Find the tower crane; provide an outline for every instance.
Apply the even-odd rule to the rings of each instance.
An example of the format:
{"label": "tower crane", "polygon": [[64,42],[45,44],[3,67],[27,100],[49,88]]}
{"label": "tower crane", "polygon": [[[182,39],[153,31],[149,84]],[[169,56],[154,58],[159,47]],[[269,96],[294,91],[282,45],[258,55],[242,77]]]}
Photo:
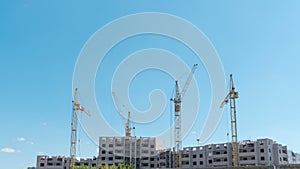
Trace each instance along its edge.
{"label": "tower crane", "polygon": [[[131,130],[135,129],[135,127],[131,127],[130,118],[130,112],[128,111],[127,123],[126,121],[125,126],[125,136],[127,137],[131,137]],[[115,92],[112,92],[113,98],[117,108],[117,111],[120,113],[118,114],[122,114],[122,110],[121,110],[117,96]]]}
{"label": "tower crane", "polygon": [[74,94],[74,98],[72,102],[73,109],[72,110],[72,115],[71,132],[71,139],[70,156],[70,169],[74,169],[75,166],[76,150],[77,134],[78,118],[77,116],[79,111],[82,112],[83,112],[89,116],[91,115],[78,101],[78,90],[76,87]]}
{"label": "tower crane", "polygon": [[130,122],[130,112],[128,112],[128,116],[127,121],[125,127],[125,136],[127,137],[131,137],[131,130],[135,128],[133,128],[131,127]]}
{"label": "tower crane", "polygon": [[233,166],[237,167],[238,165],[239,167],[238,151],[237,132],[236,108],[236,104],[235,99],[239,98],[238,97],[238,92],[235,91],[232,74],[230,74],[230,88],[229,92],[222,103],[221,104],[220,108],[223,108],[225,104],[227,104],[230,99],[230,110],[231,126],[232,144],[232,152]]}
{"label": "tower crane", "polygon": [[180,92],[178,80],[175,81],[176,93],[175,98],[173,98],[169,99],[173,102],[174,102],[175,114],[175,164],[177,168],[181,167],[181,154],[180,150],[182,149],[181,130],[181,106],[182,100],[191,81],[194,73],[197,68],[198,64],[194,64],[192,68],[181,92]]}

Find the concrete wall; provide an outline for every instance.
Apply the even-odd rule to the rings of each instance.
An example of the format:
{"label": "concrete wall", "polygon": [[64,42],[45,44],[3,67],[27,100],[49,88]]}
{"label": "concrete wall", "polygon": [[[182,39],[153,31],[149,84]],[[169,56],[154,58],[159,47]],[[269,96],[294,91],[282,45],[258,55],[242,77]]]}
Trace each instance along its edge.
{"label": "concrete wall", "polygon": [[[100,137],[99,142],[99,153],[97,159],[96,157],[88,159],[77,159],[74,165],[78,166],[82,165],[93,167],[107,164],[109,165],[128,164],[134,163],[136,168],[171,168],[175,166],[174,149],[158,150],[156,148],[156,139],[148,137],[131,138],[123,137]],[[288,160],[287,147],[277,143],[270,139],[259,139],[255,141],[247,140],[239,143],[239,158],[240,168],[252,166],[279,166],[288,164]],[[223,143],[219,144],[212,144],[203,146],[189,147],[184,148],[181,152],[182,162],[182,168],[203,168],[208,167],[213,168],[232,167],[232,162],[231,143]],[[49,156],[37,156],[37,169],[69,169],[69,158],[58,156],[53,157]]]}
{"label": "concrete wall", "polygon": [[158,167],[159,161],[156,157],[157,157],[156,142],[157,144],[156,138],[150,137],[99,137],[99,150],[98,159],[100,160],[100,164],[117,165],[120,163],[123,164],[129,164],[134,163],[137,168],[141,168]]}

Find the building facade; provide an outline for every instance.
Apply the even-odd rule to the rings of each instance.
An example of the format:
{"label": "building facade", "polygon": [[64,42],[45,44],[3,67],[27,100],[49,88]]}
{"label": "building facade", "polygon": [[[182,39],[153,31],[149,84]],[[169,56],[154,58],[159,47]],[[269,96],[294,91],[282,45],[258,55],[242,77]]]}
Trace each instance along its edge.
{"label": "building facade", "polygon": [[247,140],[239,143],[239,164],[242,166],[266,166],[279,165],[283,165],[288,164],[287,146],[283,146],[270,139],[259,139],[255,141],[253,141]]}
{"label": "building facade", "polygon": [[163,144],[153,137],[100,137],[99,142],[99,152],[98,157],[100,160],[100,164],[103,165],[108,164],[108,165],[129,164],[134,164],[138,168],[154,168],[158,167],[157,163],[159,162],[157,158],[158,154],[158,149],[163,149]]}
{"label": "building facade", "polygon": [[[287,147],[277,143],[270,139],[260,139],[253,141],[247,140],[239,143],[239,166],[265,166],[284,165],[288,164],[288,160]],[[181,154],[182,168],[193,168],[218,167],[222,167],[233,166],[232,162],[231,143],[224,143],[220,144],[212,144],[203,146],[193,147],[189,147],[183,148]],[[164,168],[173,167],[174,165],[174,157],[172,153],[168,153],[162,152],[163,158],[160,154],[160,167]]]}
{"label": "building facade", "polygon": [[289,164],[300,164],[300,154],[298,153],[294,153],[293,151],[289,150],[288,153],[288,160]]}
{"label": "building facade", "polygon": [[[61,156],[52,156],[39,155],[37,158],[36,169],[69,169],[70,163],[70,159],[69,157]],[[100,160],[95,157],[92,158],[76,158],[75,161],[75,166],[80,166],[82,165],[87,166],[94,167],[98,166]]]}
{"label": "building facade", "polygon": [[[75,166],[86,165],[84,166],[95,167],[99,165],[108,165],[129,164],[133,164],[137,168],[174,168],[175,164],[174,157],[174,149],[163,149],[163,144],[153,137],[99,137],[99,152],[98,157],[87,159],[76,159]],[[265,139],[259,139],[255,141],[246,140],[246,141],[239,142],[239,166],[266,166],[285,165],[289,164],[289,159],[292,158],[288,155],[287,146],[283,146],[272,140],[267,138]],[[182,168],[204,168],[223,167],[232,166],[232,162],[231,143],[222,143],[220,144],[211,144],[203,146],[185,147],[181,152]],[[69,169],[69,163],[70,159],[62,156],[37,156],[37,169]],[[293,153],[292,159],[295,163],[297,160],[297,153]]]}

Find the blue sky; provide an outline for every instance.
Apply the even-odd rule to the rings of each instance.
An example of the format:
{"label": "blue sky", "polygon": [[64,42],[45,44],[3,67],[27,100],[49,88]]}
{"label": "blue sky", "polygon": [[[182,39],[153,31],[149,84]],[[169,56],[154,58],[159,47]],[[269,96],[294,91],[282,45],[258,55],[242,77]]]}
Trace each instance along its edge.
{"label": "blue sky", "polygon": [[[183,18],[197,26],[210,40],[216,49],[223,64],[226,75],[233,73],[236,87],[240,93],[240,97],[237,102],[238,110],[238,140],[262,138],[271,138],[285,145],[296,152],[300,152],[299,137],[299,114],[298,105],[300,86],[299,72],[300,54],[300,31],[299,12],[300,2],[296,0],[282,1],[276,0],[222,1],[178,1],[170,0],[160,1],[156,0],[150,1],[86,1],[22,0],[0,1],[0,54],[1,58],[0,67],[1,115],[0,126],[0,162],[3,168],[17,169],[35,165],[36,154],[59,155],[69,155],[72,88],[72,77],[77,58],[81,49],[90,36],[101,27],[117,18],[127,15],[142,12],[158,12],[169,13]],[[139,109],[146,109],[150,104],[144,99],[152,86],[166,90],[167,94],[172,92],[174,82],[168,76],[154,72],[147,72],[142,76],[138,76],[132,84],[133,101]],[[132,50],[153,47],[158,47],[169,50],[178,54],[189,54],[185,48],[169,40],[154,36],[143,36],[133,38],[128,44],[128,52],[122,44],[111,51],[110,55],[128,53]],[[99,68],[96,80],[97,100],[107,106],[102,107],[105,112],[117,113],[111,100],[99,93],[106,91],[109,82],[109,75],[112,71],[110,65],[117,65],[122,58],[104,60],[105,64]],[[200,78],[201,104],[201,111],[206,112],[209,107],[209,80],[204,68],[200,66],[194,77]],[[214,134],[206,143],[224,142],[228,141],[226,134],[229,130],[228,111],[225,110],[219,126]],[[81,129],[79,129],[80,145],[79,155],[89,157],[97,155],[97,146],[93,144]],[[183,142],[185,146],[197,144],[195,140],[199,134],[205,118],[200,116],[191,132]],[[155,135],[153,128],[137,125],[136,135],[140,136]],[[181,57],[189,66],[196,60],[192,57]],[[116,130],[123,132],[123,123],[114,123]],[[108,122],[114,121],[114,115],[104,114]],[[149,81],[153,76],[160,78],[156,81]],[[169,122],[162,122],[166,128]]]}

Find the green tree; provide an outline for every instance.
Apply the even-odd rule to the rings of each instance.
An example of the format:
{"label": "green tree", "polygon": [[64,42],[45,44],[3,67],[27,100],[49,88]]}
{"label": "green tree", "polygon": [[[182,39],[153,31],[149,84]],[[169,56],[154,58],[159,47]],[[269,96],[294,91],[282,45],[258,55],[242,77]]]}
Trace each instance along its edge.
{"label": "green tree", "polygon": [[89,169],[89,167],[88,166],[84,166],[83,163],[81,166],[77,166],[73,169]]}
{"label": "green tree", "polygon": [[124,166],[126,165],[119,163],[117,167],[117,169],[124,169]]}
{"label": "green tree", "polygon": [[104,165],[98,165],[98,169],[134,169],[134,164],[123,164],[119,163],[117,166],[113,165],[106,165],[108,164]]}
{"label": "green tree", "polygon": [[99,164],[101,165],[98,165],[98,169],[109,169],[109,166],[107,164],[103,165]]}

